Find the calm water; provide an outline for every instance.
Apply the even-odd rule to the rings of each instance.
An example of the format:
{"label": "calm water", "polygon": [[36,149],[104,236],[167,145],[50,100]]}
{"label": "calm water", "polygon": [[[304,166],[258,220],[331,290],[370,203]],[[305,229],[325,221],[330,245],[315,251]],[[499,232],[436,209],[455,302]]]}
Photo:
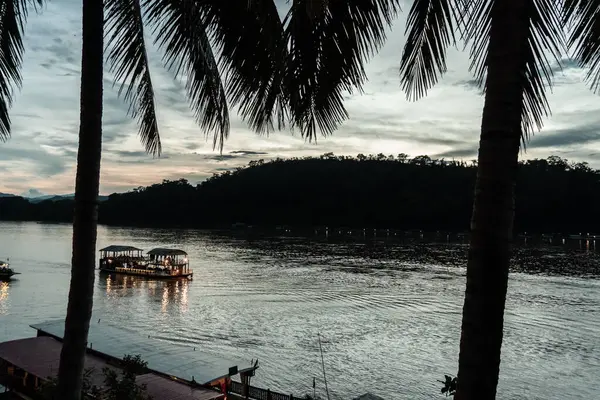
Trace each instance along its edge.
{"label": "calm water", "polygon": [[[247,241],[203,232],[130,229],[100,227],[98,248],[111,244],[131,244],[147,249],[159,245],[185,248],[189,253],[195,275],[194,281],[165,282],[126,278],[96,280],[94,318],[180,345],[195,346],[246,361],[258,357],[261,366],[252,384],[299,395],[311,392],[312,376],[316,376],[318,389],[322,388],[317,333],[322,333],[329,388],[336,400],[370,391],[389,399],[440,399],[438,378],[456,372],[460,321],[464,285],[463,246],[387,247],[360,244],[346,245],[308,242],[290,239],[275,241]],[[512,273],[510,282],[499,394],[500,399],[591,399],[600,397],[600,282],[597,276],[577,277],[543,274]],[[1,223],[0,228],[0,258],[10,257],[11,265],[23,273],[18,280],[0,286],[0,339],[4,340],[34,335],[28,324],[64,316],[70,275],[71,226],[28,223]],[[598,268],[600,260],[584,254],[571,255],[549,250],[547,254],[530,256],[534,260],[546,259],[548,263],[565,265],[577,257]]]}

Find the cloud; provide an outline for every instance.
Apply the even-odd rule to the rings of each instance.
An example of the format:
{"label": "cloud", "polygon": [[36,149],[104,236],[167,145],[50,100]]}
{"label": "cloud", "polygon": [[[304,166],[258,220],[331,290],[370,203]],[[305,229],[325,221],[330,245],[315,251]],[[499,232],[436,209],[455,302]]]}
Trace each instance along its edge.
{"label": "cloud", "polygon": [[113,153],[120,157],[131,158],[145,158],[148,154],[144,151],[140,151],[122,150],[117,150],[113,151]]}
{"label": "cloud", "polygon": [[66,171],[67,167],[60,154],[54,155],[40,147],[37,148],[33,147],[28,148],[10,147],[5,145],[0,153],[0,164],[8,168],[15,162],[26,162],[30,164],[26,171],[41,176],[50,177]]}
{"label": "cloud", "polygon": [[[404,10],[389,33],[387,43],[365,68],[369,79],[364,88],[364,94],[344,95],[349,118],[332,136],[317,138],[317,142],[309,143],[296,132],[282,131],[264,137],[251,132],[244,121],[232,112],[230,137],[222,155],[212,147],[212,136],[199,129],[186,97],[184,83],[164,67],[160,51],[152,44],[148,50],[163,149],[163,157],[155,158],[145,153],[138,134],[138,125],[128,115],[126,105],[113,86],[114,76],[107,71],[104,80],[103,147],[101,193],[120,191],[169,179],[185,178],[195,183],[217,172],[234,168],[260,158],[313,156],[329,152],[351,155],[372,153],[422,155],[470,160],[476,156],[484,100],[473,76],[468,71],[469,64],[468,53],[450,49],[447,55],[448,71],[426,97],[417,101],[408,101],[400,85],[399,62],[404,42],[404,29],[409,3],[405,1]],[[81,35],[81,6],[77,0],[49,2],[40,15],[31,14],[27,26],[22,88],[11,111],[13,136],[8,143],[0,144],[0,168],[3,172],[0,192],[21,193],[33,187],[45,193],[68,193],[73,191],[78,142]],[[592,166],[600,167],[600,143],[598,131],[600,99],[590,92],[585,82],[585,72],[569,58],[561,60],[562,70],[557,64],[552,66],[556,84],[548,98],[554,114],[545,121],[544,129],[534,135],[522,157],[546,157],[551,154],[567,155],[573,161],[589,161]],[[281,16],[289,10],[289,1],[277,0]]]}
{"label": "cloud", "polygon": [[600,125],[592,126],[588,125],[576,126],[560,129],[545,135],[536,135],[530,142],[530,146],[537,149],[546,148],[562,148],[574,145],[578,146],[592,144],[600,141]]}
{"label": "cloud", "polygon": [[443,159],[441,158],[447,159],[449,158],[454,159],[472,159],[477,157],[478,149],[474,146],[460,149],[451,150],[434,155],[434,158]]}
{"label": "cloud", "polygon": [[269,153],[260,151],[240,150],[235,150],[237,151],[232,151],[227,154],[197,154],[200,156],[208,160],[212,160],[221,161],[237,159],[251,159],[257,156],[264,156],[269,155]]}
{"label": "cloud", "polygon": [[269,153],[259,151],[239,150],[235,151],[231,151],[230,154],[238,155],[242,156],[247,155],[245,156],[254,155],[266,155]]}
{"label": "cloud", "polygon": [[467,89],[474,90],[481,92],[481,89],[480,84],[477,79],[471,78],[472,79],[459,80],[454,83],[454,85],[458,87],[462,87]]}
{"label": "cloud", "polygon": [[221,161],[233,159],[238,158],[237,156],[230,154],[223,154],[221,155],[204,155],[203,157],[206,159]]}

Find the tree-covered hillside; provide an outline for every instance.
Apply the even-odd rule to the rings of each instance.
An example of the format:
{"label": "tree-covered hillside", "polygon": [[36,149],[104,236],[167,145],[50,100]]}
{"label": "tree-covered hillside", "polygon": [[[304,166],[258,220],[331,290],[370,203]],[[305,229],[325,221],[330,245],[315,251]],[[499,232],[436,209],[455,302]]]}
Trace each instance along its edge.
{"label": "tree-covered hillside", "polygon": [[[438,230],[468,230],[476,169],[472,163],[431,159],[427,155],[409,159],[406,155],[388,156],[381,154],[375,156],[339,157],[329,153],[316,158],[290,159],[277,159],[269,162],[253,161],[246,167],[218,174],[196,186],[190,185],[186,180],[168,181],[120,194],[114,194],[100,204],[100,222],[107,224],[206,228],[228,227],[235,223],[269,227],[284,225],[300,227],[324,226]],[[600,214],[597,210],[600,199],[600,171],[591,169],[586,163],[571,164],[566,160],[553,156],[546,159],[529,160],[520,164],[517,191],[516,230],[532,232],[574,232],[597,231],[600,226]],[[0,198],[0,220],[71,221],[73,200],[47,201],[33,204],[19,197]]]}

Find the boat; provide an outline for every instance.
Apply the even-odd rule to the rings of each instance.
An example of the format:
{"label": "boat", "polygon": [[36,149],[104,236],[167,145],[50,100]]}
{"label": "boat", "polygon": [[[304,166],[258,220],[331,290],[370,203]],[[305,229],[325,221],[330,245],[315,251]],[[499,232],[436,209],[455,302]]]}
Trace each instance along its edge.
{"label": "boat", "polygon": [[100,256],[99,267],[100,271],[112,273],[119,273],[128,275],[145,276],[162,279],[183,278],[191,279],[193,276],[193,272],[189,267],[189,261],[186,252],[180,249],[158,248],[152,249],[144,255],[144,250],[132,246],[118,245],[111,245],[100,250]]}
{"label": "boat", "polygon": [[9,280],[15,275],[19,274],[20,273],[14,271],[10,266],[8,261],[0,261],[0,280]]}

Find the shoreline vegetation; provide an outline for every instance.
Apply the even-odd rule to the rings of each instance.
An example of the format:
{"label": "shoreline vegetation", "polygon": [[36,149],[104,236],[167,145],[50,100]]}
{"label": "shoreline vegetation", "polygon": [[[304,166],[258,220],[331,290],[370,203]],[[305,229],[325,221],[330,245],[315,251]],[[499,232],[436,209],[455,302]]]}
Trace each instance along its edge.
{"label": "shoreline vegetation", "polygon": [[[112,194],[99,205],[99,223],[109,225],[170,228],[225,229],[235,228],[278,229],[315,233],[332,226],[330,234],[335,235],[337,231],[353,230],[359,235],[377,228],[379,236],[391,231],[459,232],[468,232],[477,166],[475,161],[436,160],[426,156],[410,158],[406,155],[337,156],[328,153],[317,157],[251,161],[247,166],[216,174],[195,186],[184,179],[168,180],[146,187],[139,187],[128,192]],[[600,210],[595,206],[600,200],[600,171],[590,168],[587,163],[570,163],[556,155],[544,159],[525,160],[519,164],[516,200],[515,232],[528,232],[522,236],[541,234],[585,235],[600,226]],[[31,202],[21,196],[0,197],[0,221],[72,222],[74,201],[69,198]],[[466,240],[460,234],[454,240]]]}

